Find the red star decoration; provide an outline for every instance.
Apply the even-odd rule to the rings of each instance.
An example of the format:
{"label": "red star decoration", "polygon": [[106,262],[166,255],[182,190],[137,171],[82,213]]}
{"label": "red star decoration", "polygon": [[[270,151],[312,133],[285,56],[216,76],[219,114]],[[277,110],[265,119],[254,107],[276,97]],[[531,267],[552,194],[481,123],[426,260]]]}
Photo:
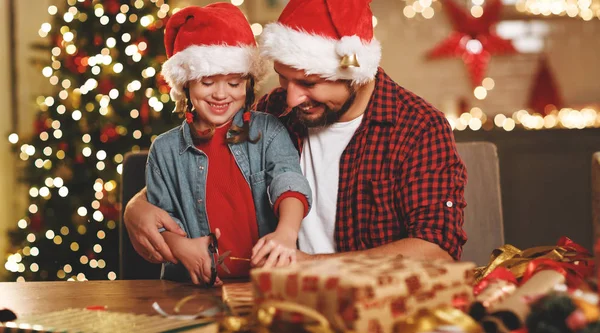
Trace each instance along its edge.
{"label": "red star decoration", "polygon": [[463,8],[458,5],[452,0],[441,0],[444,8],[452,24],[454,30],[448,37],[427,53],[427,58],[432,59],[454,57],[461,57],[467,67],[473,86],[480,85],[484,77],[491,55],[505,55],[517,53],[511,41],[500,38],[493,30],[494,25],[498,22],[500,16],[500,12],[503,6],[501,0],[487,0],[483,10],[483,15],[479,18],[475,18]]}

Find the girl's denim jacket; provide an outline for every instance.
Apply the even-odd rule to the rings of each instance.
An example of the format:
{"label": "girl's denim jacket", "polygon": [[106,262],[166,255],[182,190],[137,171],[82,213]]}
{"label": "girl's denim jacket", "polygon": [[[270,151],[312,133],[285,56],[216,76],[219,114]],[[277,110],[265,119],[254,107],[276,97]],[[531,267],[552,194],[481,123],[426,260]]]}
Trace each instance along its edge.
{"label": "girl's denim jacket", "polygon": [[[190,239],[209,235],[211,230],[205,207],[207,173],[209,160],[203,152],[195,147],[192,141],[189,125],[184,121],[182,125],[158,136],[152,143],[147,162],[146,175],[147,197],[149,202],[165,210],[187,234]],[[229,144],[229,148],[251,189],[255,207],[259,238],[275,230],[278,220],[273,211],[273,205],[282,194],[288,191],[298,192],[306,196],[310,208],[311,202],[311,190],[307,181],[300,169],[298,152],[293,145],[286,128],[272,115],[260,112],[251,112],[250,138],[257,138],[260,132],[261,138],[257,143],[246,142],[234,144]],[[189,280],[189,274],[181,264],[164,263],[161,278],[180,281]],[[241,127],[243,123],[243,108],[234,117],[232,123]]]}

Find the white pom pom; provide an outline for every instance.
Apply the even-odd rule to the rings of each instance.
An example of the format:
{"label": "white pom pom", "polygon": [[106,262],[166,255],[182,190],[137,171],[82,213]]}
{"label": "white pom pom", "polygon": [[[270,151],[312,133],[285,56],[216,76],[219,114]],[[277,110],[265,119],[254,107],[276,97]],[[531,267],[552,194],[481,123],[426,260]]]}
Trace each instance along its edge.
{"label": "white pom pom", "polygon": [[339,56],[352,55],[358,54],[360,50],[365,47],[361,40],[358,36],[354,35],[355,36],[346,36],[341,38],[336,44],[336,52]]}

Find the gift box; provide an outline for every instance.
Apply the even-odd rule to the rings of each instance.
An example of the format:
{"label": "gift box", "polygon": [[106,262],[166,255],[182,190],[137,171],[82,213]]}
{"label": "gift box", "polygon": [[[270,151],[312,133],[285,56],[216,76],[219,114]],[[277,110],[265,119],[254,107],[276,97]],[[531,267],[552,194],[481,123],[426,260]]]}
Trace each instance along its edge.
{"label": "gift box", "polygon": [[455,304],[468,304],[473,300],[472,291],[474,264],[466,262],[436,261],[420,261],[394,256],[358,254],[352,257],[336,258],[303,262],[288,267],[267,269],[255,269],[250,273],[256,307],[266,301],[282,301],[307,307],[315,310],[324,316],[336,330],[350,330],[361,332],[394,332],[394,326],[420,310]]}

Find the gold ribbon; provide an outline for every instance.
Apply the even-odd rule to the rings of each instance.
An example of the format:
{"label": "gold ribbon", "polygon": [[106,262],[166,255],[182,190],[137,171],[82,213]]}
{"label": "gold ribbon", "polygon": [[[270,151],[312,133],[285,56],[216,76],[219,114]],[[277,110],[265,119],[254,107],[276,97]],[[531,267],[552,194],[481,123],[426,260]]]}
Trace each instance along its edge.
{"label": "gold ribbon", "polygon": [[428,332],[434,331],[441,326],[454,326],[459,328],[466,333],[479,333],[483,331],[480,325],[473,320],[470,316],[459,310],[450,306],[444,306],[433,309],[425,309],[421,310],[414,315],[401,322],[395,324],[393,332],[405,332],[409,333]]}
{"label": "gold ribbon", "polygon": [[[236,317],[234,316],[225,317],[221,322],[221,329],[226,332],[234,333],[247,331],[268,332],[274,327],[274,322],[275,314],[282,311],[302,314],[302,315],[309,319],[309,323],[304,322],[303,327],[305,331],[316,333],[332,333],[337,332],[329,324],[328,320],[322,315],[313,309],[304,306],[289,302],[279,301],[267,301],[260,304],[253,318]],[[483,332],[483,328],[468,315],[460,310],[449,306],[438,307],[438,308],[422,310],[400,322],[394,323],[394,331],[398,332],[409,333],[431,332],[442,326],[453,326],[459,328],[466,333],[479,333]]]}
{"label": "gold ribbon", "polygon": [[592,260],[591,257],[580,260],[581,254],[570,247],[556,246],[542,246],[530,248],[525,250],[521,250],[509,244],[506,244],[492,252],[490,263],[486,266],[476,268],[475,273],[475,283],[479,283],[482,279],[498,267],[504,267],[508,269],[514,274],[517,279],[521,278],[525,272],[529,262],[535,259],[542,258],[550,259],[555,261],[564,262],[571,262],[585,260]]}
{"label": "gold ribbon", "polygon": [[[283,321],[275,321],[277,313],[294,313],[301,314],[304,319],[301,325],[305,331],[316,333],[333,333],[337,330],[332,328],[330,322],[321,314],[315,310],[306,306],[286,301],[265,301],[258,304],[253,312],[247,316],[231,315],[231,311],[227,311],[226,303],[219,301],[218,298],[204,295],[190,295],[180,300],[174,307],[174,312],[180,314],[183,306],[191,300],[200,298],[209,301],[214,306],[220,307],[225,311],[215,316],[206,316],[202,318],[206,323],[213,322],[219,322],[221,332],[236,333],[250,331],[263,333],[280,330],[276,325],[287,324]],[[465,313],[451,306],[443,306],[438,308],[424,309],[405,319],[394,324],[394,331],[409,333],[430,332],[442,326],[455,326],[467,333],[478,333],[483,332],[481,326]],[[204,311],[207,307],[200,307],[197,311]],[[341,328],[343,321],[336,321]]]}
{"label": "gold ribbon", "polygon": [[269,332],[275,321],[275,315],[279,312],[285,312],[298,313],[309,319],[309,322],[303,324],[304,331],[315,333],[332,333],[336,332],[330,326],[328,320],[314,309],[294,303],[282,301],[265,301],[260,304],[252,317],[229,316],[224,318],[221,322],[221,329],[227,332],[242,332],[246,331]]}

